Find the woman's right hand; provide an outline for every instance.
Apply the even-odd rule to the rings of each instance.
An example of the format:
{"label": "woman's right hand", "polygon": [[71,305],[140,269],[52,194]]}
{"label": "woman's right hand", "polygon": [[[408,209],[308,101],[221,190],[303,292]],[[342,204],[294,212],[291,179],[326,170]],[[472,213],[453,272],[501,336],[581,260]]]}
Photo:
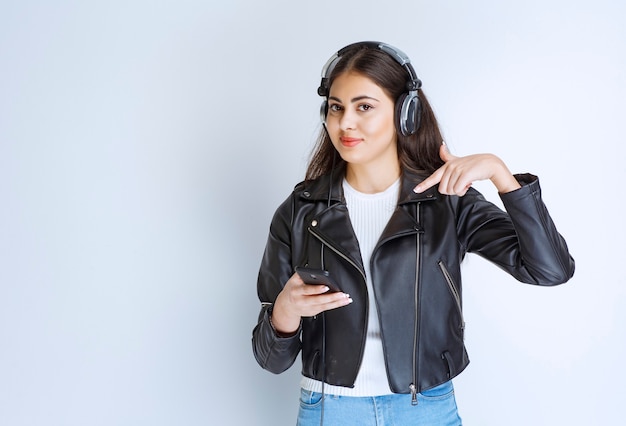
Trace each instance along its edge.
{"label": "woman's right hand", "polygon": [[352,300],[348,294],[341,292],[328,293],[328,287],[324,285],[314,285],[306,284],[297,273],[294,273],[287,282],[275,301],[272,313],[272,324],[277,332],[282,335],[287,335],[295,333],[298,329],[300,325],[301,318],[314,316],[324,311],[338,308],[352,303]]}

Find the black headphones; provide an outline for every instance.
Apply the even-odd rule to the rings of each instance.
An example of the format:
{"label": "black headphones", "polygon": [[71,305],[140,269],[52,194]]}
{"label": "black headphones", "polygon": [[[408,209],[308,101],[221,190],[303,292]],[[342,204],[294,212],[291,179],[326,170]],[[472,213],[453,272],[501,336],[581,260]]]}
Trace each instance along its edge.
{"label": "black headphones", "polygon": [[[363,47],[381,50],[386,53],[406,70],[409,76],[406,87],[407,92],[400,96],[396,104],[396,111],[397,127],[403,136],[409,136],[415,134],[419,128],[421,119],[421,105],[418,94],[418,90],[422,84],[410,62],[409,57],[404,53],[398,49],[390,45],[384,43],[371,41],[364,41],[351,44],[341,49],[330,58],[324,66],[321,73],[322,77],[318,92],[319,95],[327,98],[329,94],[329,78],[334,68],[345,53],[356,48]],[[325,123],[328,108],[327,99],[321,104],[320,113],[322,122]]]}

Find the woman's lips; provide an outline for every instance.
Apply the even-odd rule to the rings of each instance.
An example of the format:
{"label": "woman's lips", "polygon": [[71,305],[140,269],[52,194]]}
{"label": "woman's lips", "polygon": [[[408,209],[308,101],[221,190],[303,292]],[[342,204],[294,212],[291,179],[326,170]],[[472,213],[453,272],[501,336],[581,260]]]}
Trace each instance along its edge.
{"label": "woman's lips", "polygon": [[358,144],[363,140],[361,138],[357,138],[349,137],[342,136],[340,139],[343,146],[350,147],[356,146]]}

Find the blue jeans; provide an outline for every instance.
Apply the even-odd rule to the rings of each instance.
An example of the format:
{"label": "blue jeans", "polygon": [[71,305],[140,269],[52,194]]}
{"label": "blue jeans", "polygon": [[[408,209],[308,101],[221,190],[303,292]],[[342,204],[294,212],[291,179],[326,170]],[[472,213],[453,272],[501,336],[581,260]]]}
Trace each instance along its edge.
{"label": "blue jeans", "polygon": [[[330,395],[325,395],[323,403],[323,426],[406,426],[417,425],[440,426],[458,426],[462,424],[457,408],[452,381],[448,382],[418,394],[418,405],[411,405],[411,394],[396,394],[372,397],[350,397]],[[322,413],[322,394],[302,389],[301,394],[297,426],[319,426]]]}

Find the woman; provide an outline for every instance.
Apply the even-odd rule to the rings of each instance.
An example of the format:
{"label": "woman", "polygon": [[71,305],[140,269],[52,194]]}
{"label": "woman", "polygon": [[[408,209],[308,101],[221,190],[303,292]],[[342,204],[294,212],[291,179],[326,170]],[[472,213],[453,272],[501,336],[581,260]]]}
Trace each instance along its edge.
{"label": "woman", "polygon": [[[302,390],[298,424],[363,425],[461,424],[451,382],[469,363],[464,344],[460,264],[466,253],[476,253],[496,264],[520,281],[540,285],[554,285],[566,282],[574,273],[574,262],[543,204],[538,179],[531,175],[512,175],[501,159],[489,153],[455,158],[443,143],[438,125],[408,58],[400,51],[384,43],[364,42],[350,45],[336,53],[324,67],[319,93],[326,98],[322,106],[323,128],[303,182],[298,185],[274,215],[258,278],[258,294],[263,307],[252,336],[255,357],[262,367],[277,374],[289,368],[302,350]],[[342,291],[328,291],[328,285],[308,285],[296,271],[299,266],[327,270]],[[490,180],[499,191],[506,213],[483,198],[470,184],[479,180]]]}

